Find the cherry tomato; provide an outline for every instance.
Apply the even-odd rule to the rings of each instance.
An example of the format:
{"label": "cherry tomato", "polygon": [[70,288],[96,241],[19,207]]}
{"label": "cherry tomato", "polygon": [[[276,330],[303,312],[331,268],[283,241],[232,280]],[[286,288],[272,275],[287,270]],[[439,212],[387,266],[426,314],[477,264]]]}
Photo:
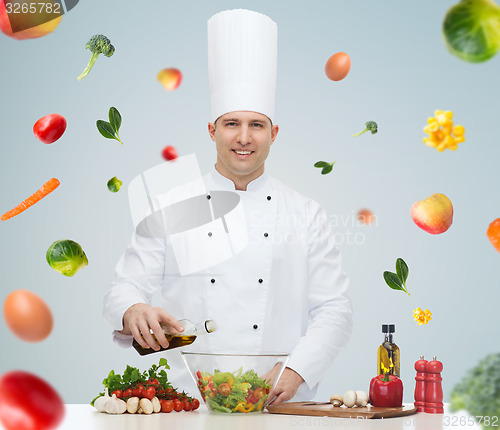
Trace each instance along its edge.
{"label": "cherry tomato", "polygon": [[253,394],[256,399],[259,400],[265,395],[265,388],[263,387],[260,387],[256,388]]}
{"label": "cherry tomato", "polygon": [[199,408],[200,404],[199,400],[195,398],[192,401],[192,409],[193,411]]}
{"label": "cherry tomato", "polygon": [[183,404],[184,406],[184,411],[191,411],[193,406],[192,407],[192,403],[187,400],[185,400]]}
{"label": "cherry tomato", "polygon": [[0,379],[0,421],[7,430],[28,430],[33,429],[46,430],[56,428],[61,421],[64,415],[64,405],[58,393],[47,382],[35,375],[24,371],[12,371],[3,375]]}
{"label": "cherry tomato", "polygon": [[174,410],[177,412],[179,412],[183,410],[184,406],[184,404],[180,401],[178,399],[174,399],[173,402]]}
{"label": "cherry tomato", "polygon": [[123,396],[123,397],[127,398],[128,397],[132,397],[133,395],[133,390],[132,388],[128,388],[124,391]]}
{"label": "cherry tomato", "polygon": [[149,386],[143,393],[143,397],[151,400],[156,394],[156,390],[153,386]]}
{"label": "cherry tomato", "polygon": [[177,158],[178,156],[176,149],[173,146],[169,145],[164,148],[162,152],[162,155],[165,160],[169,161]]}
{"label": "cherry tomato", "polygon": [[62,116],[58,114],[51,114],[43,117],[38,120],[34,125],[33,130],[36,137],[42,142],[46,144],[50,144],[58,140],[62,136],[65,131],[67,124],[66,119]]}
{"label": "cherry tomato", "polygon": [[224,396],[228,396],[230,394],[231,390],[231,388],[229,384],[227,383],[220,383],[218,387],[218,392]]}
{"label": "cherry tomato", "polygon": [[174,409],[174,404],[172,401],[168,400],[164,400],[162,404],[161,409],[162,412],[169,413],[173,411]]}
{"label": "cherry tomato", "polygon": [[159,382],[158,379],[154,378],[156,379],[150,379],[147,381],[147,385],[149,386],[153,386],[157,387],[159,386]]}
{"label": "cherry tomato", "polygon": [[136,397],[142,398],[145,390],[143,385],[139,384],[134,390],[133,388],[133,395]]}
{"label": "cherry tomato", "polygon": [[160,396],[164,396],[165,392],[165,391],[161,386],[157,391],[157,397]]}
{"label": "cherry tomato", "polygon": [[113,391],[111,395],[111,397],[114,393],[116,396],[116,397],[120,399],[124,397],[124,392],[122,390],[118,389],[118,390]]}

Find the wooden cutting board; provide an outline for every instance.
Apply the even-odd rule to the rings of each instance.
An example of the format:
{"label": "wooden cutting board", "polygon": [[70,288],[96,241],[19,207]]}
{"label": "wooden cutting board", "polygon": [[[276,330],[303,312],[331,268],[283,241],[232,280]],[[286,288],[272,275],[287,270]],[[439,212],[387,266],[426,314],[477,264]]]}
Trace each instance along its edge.
{"label": "wooden cutting board", "polygon": [[372,406],[348,408],[344,406],[338,407],[333,407],[330,403],[310,402],[293,402],[289,403],[284,403],[277,405],[271,405],[267,406],[267,410],[271,413],[294,415],[317,416],[323,416],[347,418],[361,418],[365,419],[380,418],[398,417],[415,414],[418,409],[412,405],[404,405],[401,407],[394,408],[374,407]]}

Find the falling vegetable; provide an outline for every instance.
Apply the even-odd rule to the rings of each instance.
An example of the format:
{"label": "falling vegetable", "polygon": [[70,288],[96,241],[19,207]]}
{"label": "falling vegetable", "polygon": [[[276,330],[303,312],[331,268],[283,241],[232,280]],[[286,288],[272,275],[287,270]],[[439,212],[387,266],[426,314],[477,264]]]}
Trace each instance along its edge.
{"label": "falling vegetable", "polygon": [[88,65],[82,73],[77,79],[80,81],[88,75],[97,59],[101,53],[107,57],[111,57],[115,51],[114,47],[106,36],[98,34],[91,37],[91,38],[86,45],[86,49],[90,49],[92,53]]}
{"label": "falling vegetable", "polygon": [[116,177],[111,178],[107,183],[107,187],[111,192],[115,193],[119,191],[122,185],[122,181],[120,180],[115,176]]}
{"label": "falling vegetable", "polygon": [[[464,409],[481,424],[481,429],[486,429],[497,430],[500,418],[500,384],[500,353],[492,353],[481,359],[474,367],[467,371],[459,383],[455,385],[450,396],[450,409],[452,412]],[[464,360],[462,365],[468,361]]]}
{"label": "falling vegetable", "polygon": [[500,7],[492,0],[463,0],[458,3],[449,9],[443,22],[443,34],[447,48],[452,54],[464,61],[474,63],[486,61],[495,56],[500,49]]}
{"label": "falling vegetable", "polygon": [[370,130],[371,134],[376,134],[378,131],[378,127],[376,122],[374,121],[369,121],[365,123],[365,129],[358,133],[352,135],[355,136],[359,136],[364,133]]}
{"label": "falling vegetable", "polygon": [[114,107],[110,107],[108,115],[109,117],[109,122],[102,120],[97,120],[96,125],[98,130],[103,137],[110,139],[114,139],[118,141],[123,145],[123,142],[121,141],[118,133],[121,126],[122,119],[120,114],[118,110]]}
{"label": "falling vegetable", "polygon": [[427,324],[431,319],[432,314],[427,308],[424,312],[420,307],[418,307],[414,310],[413,315],[414,319],[418,324],[419,325]]}
{"label": "falling vegetable", "polygon": [[331,172],[333,168],[333,166],[336,162],[337,161],[330,163],[323,161],[319,161],[314,164],[314,167],[321,168],[322,168],[321,174],[325,175]]}
{"label": "falling vegetable", "polygon": [[498,218],[491,222],[487,230],[487,236],[492,245],[493,245],[498,252],[500,252],[500,218]]}
{"label": "falling vegetable", "polygon": [[49,114],[37,120],[33,127],[34,136],[43,143],[50,144],[58,140],[62,136],[66,129],[67,123],[66,119],[62,115],[56,114]]}
{"label": "falling vegetable", "polygon": [[440,152],[444,151],[445,149],[456,150],[458,144],[465,141],[464,135],[465,131],[464,127],[460,125],[453,125],[453,112],[449,111],[437,110],[434,113],[435,117],[429,117],[427,121],[428,123],[424,128],[425,133],[429,134],[429,137],[423,138],[423,141],[427,146],[436,148]]}
{"label": "falling vegetable", "polygon": [[65,276],[71,277],[79,270],[87,266],[88,264],[88,259],[80,244],[71,240],[57,240],[48,249],[46,253],[46,259],[51,268]]}
{"label": "falling vegetable", "polygon": [[173,146],[169,145],[162,150],[162,155],[165,160],[169,161],[177,158],[178,156],[177,150]]}
{"label": "falling vegetable", "polygon": [[409,270],[407,265],[402,258],[398,258],[396,262],[396,273],[385,271],[383,275],[385,281],[389,287],[395,290],[400,290],[405,292],[410,295],[406,288],[406,281],[408,276]]}
{"label": "falling vegetable", "polygon": [[47,430],[57,428],[64,416],[65,408],[62,399],[53,387],[44,380],[33,374],[23,371],[12,371],[2,375],[0,379],[0,422],[6,430],[23,430],[30,429]]}
{"label": "falling vegetable", "polygon": [[48,181],[38,190],[33,194],[21,203],[11,210],[3,214],[0,218],[1,222],[7,220],[19,214],[27,209],[36,203],[56,189],[60,184],[59,179],[53,178]]}

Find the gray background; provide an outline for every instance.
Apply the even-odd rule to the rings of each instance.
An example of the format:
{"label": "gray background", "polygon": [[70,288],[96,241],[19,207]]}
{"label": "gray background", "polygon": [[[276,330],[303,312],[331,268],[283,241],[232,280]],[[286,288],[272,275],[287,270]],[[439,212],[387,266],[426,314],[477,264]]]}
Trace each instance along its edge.
{"label": "gray background", "polygon": [[[13,207],[53,176],[62,182],[58,190],[21,215],[0,224],[0,301],[15,289],[28,289],[42,296],[52,309],[56,324],[48,340],[32,345],[17,339],[1,321],[0,373],[17,368],[35,372],[54,385],[67,403],[88,403],[102,387],[101,382],[111,368],[121,372],[128,363],[145,369],[159,358],[140,358],[134,350],[122,350],[110,343],[110,328],[102,317],[102,297],[113,276],[114,266],[129,240],[132,229],[126,189],[112,195],[105,186],[108,179],[117,175],[126,185],[139,173],[161,162],[161,149],[170,143],[182,154],[196,153],[203,173],[209,171],[215,159],[215,148],[206,131],[210,113],[206,50],[206,20],[220,10],[242,7],[268,14],[279,26],[279,50],[276,119],[281,129],[266,166],[273,175],[322,204],[335,224],[346,272],[350,275],[355,325],[350,344],[332,366],[318,392],[318,401],[351,389],[366,389],[376,370],[376,351],[382,339],[381,323],[395,323],[406,402],[413,401],[414,363],[422,353],[429,360],[435,353],[443,363],[445,401],[464,372],[489,352],[498,352],[499,255],[486,238],[487,225],[500,215],[499,187],[498,78],[500,56],[482,64],[468,64],[448,54],[441,36],[441,22],[454,1],[310,1],[173,1],[86,0],[65,15],[55,32],[37,40],[17,41],[0,34],[1,67],[0,72],[0,204],[2,213]],[[454,225],[443,235],[433,236],[419,229],[410,218],[410,205],[436,192],[445,193],[454,204]],[[438,152],[422,143],[424,125],[435,109],[453,110],[456,123],[465,125],[466,141],[455,151]],[[44,255],[51,242],[65,237],[81,243],[89,259],[89,266],[69,279],[49,268]],[[32,127],[37,119],[52,112],[65,115],[69,126],[60,141],[46,146],[33,137]],[[91,57],[84,44],[95,33],[107,34],[117,49],[112,58],[100,57],[89,76],[79,83],[76,79]],[[407,284],[411,296],[389,289],[381,276],[384,270],[393,270],[396,257],[403,257],[411,269]],[[341,50],[351,54],[352,70],[345,80],[333,83],[324,76],[324,65],[329,56]],[[125,145],[99,136],[94,121],[106,118],[109,106],[116,106],[124,117],[120,135]],[[167,93],[156,80],[158,70],[175,66],[183,72],[183,82],[177,91]],[[354,214],[362,207],[373,209],[378,223],[370,227],[358,225]],[[434,317],[427,326],[418,326],[411,317],[415,307],[430,308]],[[352,137],[369,119],[379,122],[379,134]],[[312,166],[317,160],[337,161],[332,173],[324,177]]]}

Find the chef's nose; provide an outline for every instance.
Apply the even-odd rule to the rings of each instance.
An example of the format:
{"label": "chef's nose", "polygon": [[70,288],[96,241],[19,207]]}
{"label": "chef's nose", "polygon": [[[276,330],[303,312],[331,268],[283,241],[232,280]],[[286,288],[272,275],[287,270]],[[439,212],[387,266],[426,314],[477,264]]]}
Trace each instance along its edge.
{"label": "chef's nose", "polygon": [[237,141],[242,145],[245,145],[251,143],[251,131],[249,126],[247,125],[242,125],[240,128]]}

